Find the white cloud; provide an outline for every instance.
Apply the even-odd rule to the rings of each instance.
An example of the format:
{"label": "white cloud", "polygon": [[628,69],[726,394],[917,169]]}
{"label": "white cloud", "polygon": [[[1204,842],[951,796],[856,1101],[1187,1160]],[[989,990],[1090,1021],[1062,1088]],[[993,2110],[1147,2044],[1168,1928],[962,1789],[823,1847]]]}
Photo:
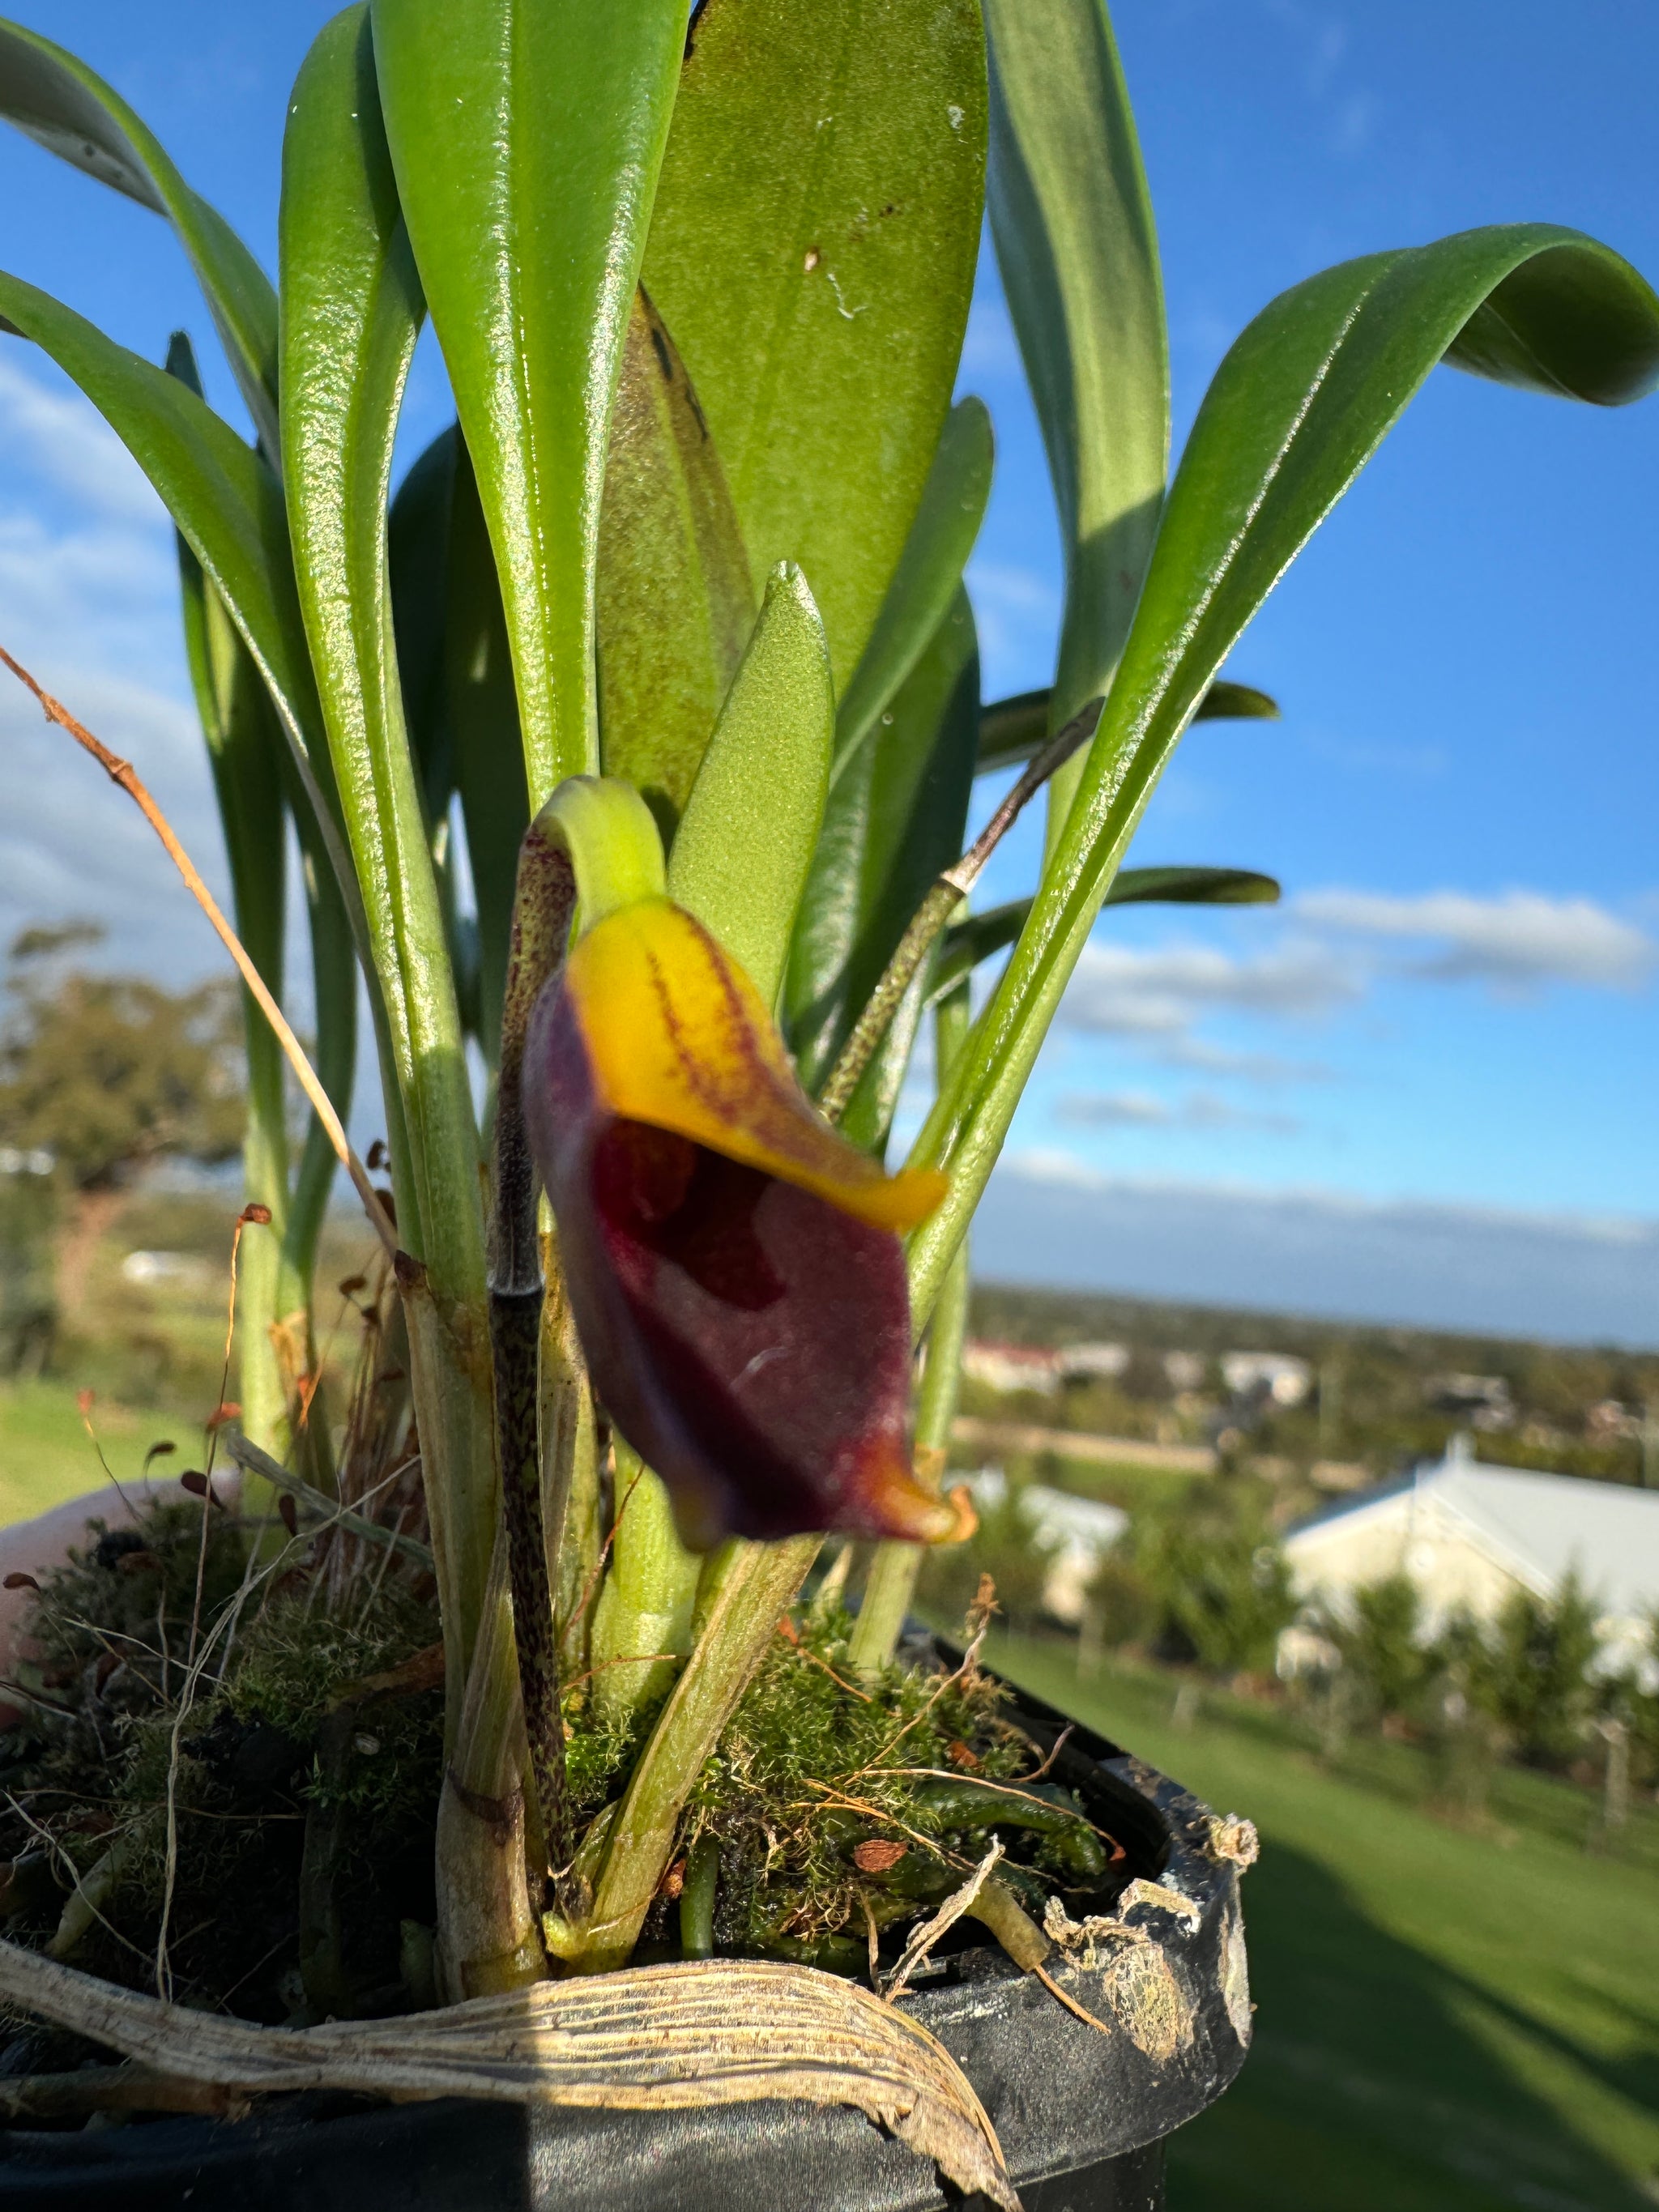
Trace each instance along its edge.
{"label": "white cloud", "polygon": [[1083,1092],[1065,1094],[1054,1109],[1060,1120],[1081,1127],[1154,1129],[1176,1132],[1209,1132],[1225,1129],[1288,1135],[1301,1128],[1300,1121],[1290,1115],[1240,1107],[1211,1091],[1193,1091],[1173,1102],[1149,1091],[1128,1091],[1106,1093]]}
{"label": "white cloud", "polygon": [[[216,890],[223,890],[222,850],[203,741],[188,697],[180,636],[173,532],[154,492],[87,402],[46,380],[56,373],[14,342],[0,342],[0,641],[116,752],[131,757]],[[6,773],[7,805],[0,818],[0,945],[27,922],[85,915],[111,926],[103,958],[176,979],[219,966],[222,957],[157,840],[131,805],[10,676],[0,672],[0,757]]]}
{"label": "white cloud", "polygon": [[1495,989],[1514,994],[1549,981],[1633,990],[1648,981],[1659,954],[1659,946],[1645,932],[1587,898],[1555,898],[1520,889],[1487,898],[1450,890],[1405,897],[1343,889],[1304,893],[1292,902],[1292,911],[1301,922],[1341,933],[1387,940],[1439,940],[1439,948],[1412,963],[1412,973],[1435,980],[1480,981]]}
{"label": "white cloud", "polygon": [[54,389],[24,367],[17,340],[0,341],[0,452],[9,465],[20,462],[40,477],[74,496],[100,517],[114,521],[154,523],[161,514],[161,502],[137,465],[89,404],[71,391]]}
{"label": "white cloud", "polygon": [[1362,984],[1353,963],[1332,949],[1311,941],[1291,940],[1241,957],[1212,946],[1176,944],[1146,950],[1091,943],[1085,951],[1062,1004],[1060,1019],[1073,1028],[1128,1036],[1179,1039],[1202,1014],[1223,1010],[1294,1018],[1319,1015],[1360,995]]}
{"label": "white cloud", "polygon": [[[111,926],[106,957],[117,964],[177,977],[218,967],[222,957],[164,851],[132,804],[62,730],[46,723],[33,702],[9,676],[0,676],[0,752],[7,769],[8,805],[0,820],[0,944],[30,922],[85,915]],[[216,893],[224,894],[222,850],[200,736],[190,709],[159,693],[95,669],[53,668],[43,660],[36,671],[94,732],[135,763]]]}
{"label": "white cloud", "polygon": [[1267,1052],[1235,1050],[1191,1036],[1170,1039],[1157,1046],[1153,1057],[1164,1065],[1266,1086],[1291,1083],[1329,1081],[1335,1072],[1324,1062],[1297,1060]]}

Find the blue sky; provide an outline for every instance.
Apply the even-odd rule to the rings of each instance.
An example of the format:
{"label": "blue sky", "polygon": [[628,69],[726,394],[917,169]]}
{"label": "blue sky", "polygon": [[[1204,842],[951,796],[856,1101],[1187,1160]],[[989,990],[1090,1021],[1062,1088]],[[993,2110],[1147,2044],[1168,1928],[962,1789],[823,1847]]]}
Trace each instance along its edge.
{"label": "blue sky", "polygon": [[[1659,870],[1653,855],[1658,730],[1647,647],[1658,574],[1659,401],[1609,414],[1512,393],[1441,371],[1244,639],[1231,672],[1279,696],[1280,725],[1203,725],[1189,737],[1146,820],[1138,859],[1252,865],[1283,877],[1285,908],[1208,915],[1146,908],[1102,925],[1017,1125],[980,1254],[996,1273],[1560,1333],[1659,1340],[1659,1271],[1642,1263],[1659,1210],[1653,1108]],[[1177,443],[1227,343],[1273,294],[1331,260],[1490,221],[1541,217],[1580,225],[1659,275],[1659,146],[1650,125],[1659,17],[1611,0],[1425,0],[1383,9],[1287,0],[1123,0],[1115,15],[1159,217],[1172,337]],[[168,536],[143,485],[46,363],[14,342],[0,349],[0,635],[151,777],[198,851],[212,850],[211,811],[173,633]],[[284,90],[326,5],[14,0],[20,17],[86,54],[143,112],[191,179],[270,258]],[[0,924],[88,908],[119,917],[119,953],[181,975],[207,968],[212,950],[136,821],[21,708],[0,694],[0,739],[17,773],[0,830]],[[153,356],[175,321],[205,327],[180,258],[158,221],[0,133],[0,258]],[[1000,441],[998,485],[972,577],[991,696],[1045,680],[1059,612],[1059,558],[1042,454],[994,271],[987,264],[962,379],[991,404]],[[442,377],[428,345],[410,392],[412,434],[443,420]],[[1024,887],[1030,837],[1014,840],[988,896]]]}

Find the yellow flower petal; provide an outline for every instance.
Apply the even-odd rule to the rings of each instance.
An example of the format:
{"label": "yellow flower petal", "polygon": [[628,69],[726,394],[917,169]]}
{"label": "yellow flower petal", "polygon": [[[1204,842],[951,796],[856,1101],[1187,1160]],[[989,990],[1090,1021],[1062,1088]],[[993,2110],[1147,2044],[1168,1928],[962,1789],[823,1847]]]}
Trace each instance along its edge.
{"label": "yellow flower petal", "polygon": [[694,917],[666,899],[651,897],[612,913],[584,933],[568,955],[564,985],[578,1020],[598,1094],[614,1115],[662,1127],[811,1192],[872,1226],[901,1231],[925,1218],[945,1196],[948,1178],[934,1171],[887,1173],[823,1121],[799,1085],[782,1039],[752,983]]}

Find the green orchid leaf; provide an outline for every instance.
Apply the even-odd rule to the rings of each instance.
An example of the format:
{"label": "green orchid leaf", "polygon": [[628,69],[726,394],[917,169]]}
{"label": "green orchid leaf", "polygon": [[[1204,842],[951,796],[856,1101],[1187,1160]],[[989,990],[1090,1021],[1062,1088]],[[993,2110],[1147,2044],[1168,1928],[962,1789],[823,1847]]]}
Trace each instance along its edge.
{"label": "green orchid leaf", "polygon": [[566,775],[598,769],[598,722],[593,678],[597,554],[607,425],[685,36],[685,0],[539,0],[535,7],[495,0],[434,7],[427,0],[373,0],[374,53],[398,189],[489,523],[513,648],[528,784],[537,808]]}
{"label": "green orchid leaf", "polygon": [[1102,902],[1108,906],[1142,902],[1231,905],[1277,903],[1282,895],[1279,882],[1269,875],[1247,870],[1201,866],[1120,868]]}
{"label": "green orchid leaf", "polygon": [[945,997],[985,961],[1006,950],[1017,939],[1029,915],[1034,900],[1028,896],[964,916],[946,929],[927,981],[927,1004],[934,1005]]}
{"label": "green orchid leaf", "polygon": [[666,841],[671,841],[756,619],[755,592],[734,508],[707,423],[670,333],[642,291],[633,302],[612,422],[599,532],[597,635],[604,773],[633,782],[653,809]]}
{"label": "green orchid leaf", "polygon": [[[349,1117],[356,1074],[358,970],[349,915],[313,810],[296,773],[270,692],[230,615],[182,534],[179,547],[186,657],[210,757],[231,876],[237,933],[278,1001],[283,997],[286,860],[282,824],[291,813],[300,842],[311,955],[315,1066],[341,1120]],[[298,1168],[289,1190],[285,1060],[271,1027],[249,1000],[245,1006],[249,1093],[258,1128],[250,1128],[250,1147],[264,1146],[263,1156],[246,1164],[248,1193],[271,1206],[282,1243],[275,1318],[308,1306],[318,1245],[337,1165],[331,1139],[314,1114],[309,1115]],[[185,332],[174,333],[166,370],[199,398],[202,391],[193,350]]]}
{"label": "green orchid leaf", "polygon": [[416,759],[426,818],[435,840],[447,820],[454,788],[454,767],[446,691],[445,624],[449,588],[449,543],[458,449],[464,457],[458,426],[453,424],[433,440],[411,465],[391,503],[388,522],[388,566],[399,682],[408,737]]}
{"label": "green orchid leaf", "polygon": [[189,257],[262,442],[270,455],[276,453],[277,303],[270,283],[250,252],[222,216],[186,185],[153,135],[118,94],[84,64],[36,32],[0,18],[0,114],[51,152],[170,221]]}
{"label": "green orchid leaf", "polygon": [[[181,536],[177,540],[185,649],[212,776],[230,878],[235,932],[265,984],[280,1003],[283,993],[287,861],[283,769],[285,744],[264,681],[195,555]],[[307,1304],[309,1281],[290,1265],[289,1245],[289,1158],[285,1061],[281,1044],[246,986],[241,992],[246,1074],[242,1152],[243,1193],[270,1210],[270,1234],[258,1240],[243,1258],[238,1279],[239,1316],[242,1324],[238,1386],[244,1433],[264,1449],[286,1452],[289,1438],[284,1382],[271,1331],[274,1322]],[[167,372],[200,397],[199,375],[190,340],[179,331],[168,345]]]}
{"label": "green orchid leaf", "polygon": [[994,440],[990,415],[981,401],[969,396],[957,404],[947,417],[910,532],[871,637],[838,709],[835,774],[838,775],[872,729],[948,613],[981,525],[992,482]]}
{"label": "green orchid leaf", "polygon": [[[1045,689],[1018,695],[985,707],[981,713],[978,772],[983,774],[1009,769],[1031,760],[1048,738],[1052,691]],[[1279,719],[1279,708],[1267,693],[1249,686],[1218,679],[1209,685],[1194,712],[1193,720]]]}
{"label": "green orchid leaf", "polygon": [[410,1157],[393,1162],[402,1239],[453,1297],[483,1279],[482,1219],[476,1177],[466,1155],[473,1117],[441,910],[397,680],[386,544],[387,491],[399,401],[422,317],[422,297],[401,216],[378,105],[368,8],[338,15],[315,40],[295,84],[284,143],[281,216],[283,456],[301,605],[374,958],[385,998],[391,1066],[406,1121]]}
{"label": "green orchid leaf", "polygon": [[823,819],[835,726],[834,695],[823,628],[805,576],[793,564],[783,563],[769,578],[763,609],[701,765],[670,854],[668,880],[671,895],[698,917],[748,973],[769,1006],[777,998],[797,914]]}
{"label": "green orchid leaf", "polygon": [[488,1066],[497,1066],[520,848],[531,818],[509,638],[489,530],[466,447],[456,437],[447,556],[447,599],[441,629],[445,713],[450,736],[454,784],[460,799],[477,909],[477,1034]]}
{"label": "green orchid leaf", "polygon": [[985,705],[981,711],[977,756],[977,773],[991,773],[1025,763],[1039,751],[1048,737],[1052,690],[1046,687]]}
{"label": "green orchid leaf", "polygon": [[994,1164],[1037,1050],[1148,797],[1197,705],[1252,616],[1442,358],[1531,387],[1608,405],[1636,399],[1659,380],[1659,297],[1621,257],[1577,232],[1531,224],[1489,228],[1344,264],[1281,294],[1243,332],[1220,366],[1202,404],[1165,508],[1136,616],[1060,848],[1050,858],[1026,928],[959,1065],[916,1143],[916,1161],[952,1170],[951,1195],[912,1242],[912,1281],[920,1314],[926,1315]]}
{"label": "green orchid leaf", "polygon": [[[1119,870],[1102,903],[1107,907],[1142,902],[1194,904],[1261,904],[1279,902],[1282,888],[1275,878],[1255,872],[1212,867],[1151,867]],[[947,928],[930,975],[926,1003],[934,1005],[982,963],[1013,944],[1024,927],[1035,900],[1026,896],[964,917]]]}
{"label": "green orchid leaf", "polygon": [[[1105,0],[984,0],[991,55],[990,214],[1000,270],[1047,447],[1066,556],[1066,599],[1050,727],[1056,731],[1091,698],[1109,692],[1149,559],[1167,474],[1170,434],[1168,350],[1156,232],[1138,141]],[[1080,756],[1058,772],[1048,787],[1048,845],[1052,850],[1084,770]]]}
{"label": "green orchid leaf", "polygon": [[424,1446],[442,1478],[427,1486],[451,1689],[450,1729],[459,1725],[459,1689],[483,1613],[496,1517],[493,1401],[487,1363],[451,1344],[458,1326],[481,1343],[487,1324],[483,1222],[477,1129],[445,920],[398,683],[387,549],[388,489],[399,404],[424,306],[397,192],[378,95],[369,11],[366,3],[335,16],[312,45],[294,88],[284,140],[279,248],[283,308],[281,368],[283,456],[301,605],[385,1014],[380,1035],[383,1089],[402,1110],[390,1131],[399,1242],[420,1267],[425,1305],[410,1299],[411,1370]]}
{"label": "green orchid leaf", "polygon": [[1256,688],[1218,678],[1209,684],[1194,713],[1193,720],[1280,720],[1280,708],[1270,695]]}
{"label": "green orchid leaf", "polygon": [[[890,714],[834,786],[792,950],[787,994],[787,1025],[804,1081],[811,1091],[821,1086],[921,899],[938,874],[960,857],[972,781],[977,722],[978,653],[972,611],[960,586],[952,605],[889,709]],[[922,1009],[924,981],[918,979],[842,1120],[858,1142],[884,1133]]]}
{"label": "green orchid leaf", "polygon": [[[454,424],[432,441],[410,469],[392,505],[389,534],[391,584],[404,709],[430,839],[458,995],[466,1024],[492,1069],[497,1065],[519,847],[529,820],[524,766],[508,641],[492,550],[466,447]],[[452,799],[459,795],[477,911],[476,921],[458,912],[448,818]]]}
{"label": "green orchid leaf", "polygon": [[[411,465],[392,502],[388,523],[388,563],[399,682],[408,738],[415,763],[457,997],[465,1029],[483,1045],[479,932],[476,918],[461,911],[451,813],[457,781],[445,637],[451,584],[451,526],[457,465],[466,465],[458,426],[453,425],[436,437]],[[516,719],[512,726],[514,754],[518,746]]]}
{"label": "green orchid leaf", "polygon": [[982,212],[985,108],[983,32],[975,0],[707,0],[693,27],[647,252],[644,283],[678,341],[719,449],[755,574],[794,559],[813,581],[840,690],[846,687],[869,639],[915,518],[951,399],[972,286]]}

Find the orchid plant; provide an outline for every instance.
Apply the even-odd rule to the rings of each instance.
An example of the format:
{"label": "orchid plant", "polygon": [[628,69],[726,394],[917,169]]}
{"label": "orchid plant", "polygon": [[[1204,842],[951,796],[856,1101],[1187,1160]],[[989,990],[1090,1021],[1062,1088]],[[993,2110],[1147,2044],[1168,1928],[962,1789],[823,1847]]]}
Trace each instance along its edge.
{"label": "orchid plant", "polygon": [[[78,384],[143,466],[179,529],[187,640],[250,972],[248,1197],[270,1215],[241,1279],[244,1500],[297,1463],[325,1488],[335,1474],[295,1412],[316,1368],[311,1283],[367,986],[387,1121],[390,1203],[350,1161],[396,1273],[443,1636],[447,1775],[435,1835],[442,1987],[453,1997],[627,1964],[682,1839],[687,1802],[828,1534],[876,1540],[849,1660],[869,1680],[892,1661],[920,1552],[964,1526],[941,1482],[967,1302],[967,1231],[1073,967],[1108,902],[1273,897],[1249,871],[1121,866],[1163,768],[1195,718],[1274,711],[1219,672],[1256,609],[1437,363],[1599,405],[1634,399],[1659,376],[1659,299],[1613,252],[1550,225],[1494,227],[1328,269],[1267,306],[1218,368],[1171,481],[1167,349],[1154,222],[1104,0],[367,0],[323,28],[295,83],[287,120],[276,286],[108,84],[38,33],[0,23],[0,112],[47,148],[170,221],[191,260],[252,422],[252,441],[205,404],[186,340],[152,366],[30,284],[0,275],[0,315]],[[1050,690],[984,706],[965,570],[993,470],[988,412],[953,393],[988,197],[994,246],[1048,449],[1066,562],[1064,622]],[[315,1121],[292,1159],[279,1039],[286,822],[302,853],[313,963]],[[573,1817],[564,1717],[578,1678],[632,1717],[629,1759],[598,1817]],[[392,488],[404,379],[428,316],[443,354],[457,419]],[[981,913],[966,903],[996,836],[1046,781],[1048,837],[1030,896]],[[934,1102],[902,1166],[885,1161],[900,1088],[931,1006]],[[976,781],[1024,770],[964,857]]]}

